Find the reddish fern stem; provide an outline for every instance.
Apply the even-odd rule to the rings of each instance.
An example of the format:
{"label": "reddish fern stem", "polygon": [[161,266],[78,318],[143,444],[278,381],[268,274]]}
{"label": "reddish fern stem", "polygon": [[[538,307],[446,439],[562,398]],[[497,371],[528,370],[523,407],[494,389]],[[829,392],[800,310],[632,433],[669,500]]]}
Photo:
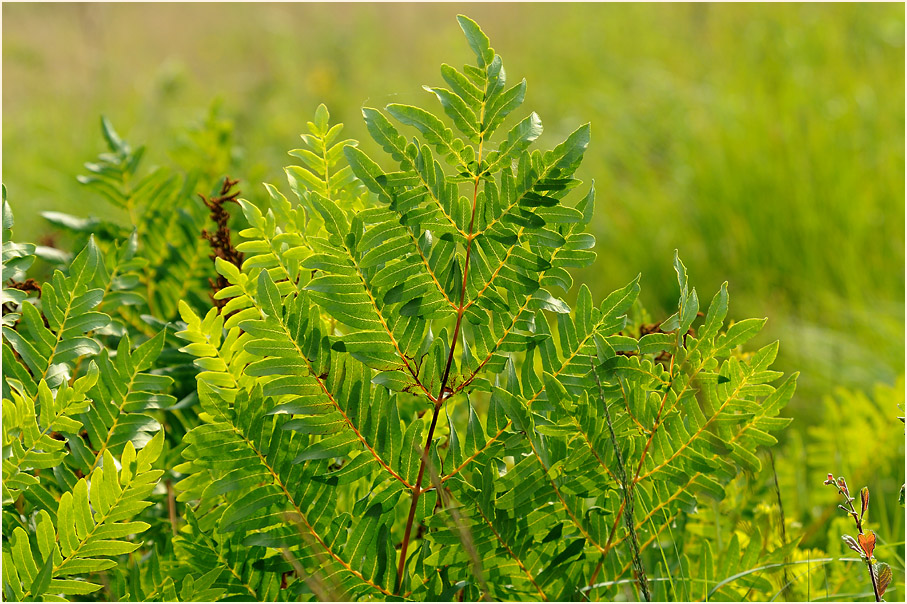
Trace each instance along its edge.
{"label": "reddish fern stem", "polygon": [[435,400],[431,424],[422,453],[418,474],[413,490],[412,501],[408,516],[403,538],[394,593],[399,594],[402,583],[403,573],[406,561],[406,556],[419,498],[422,492],[421,484],[428,459],[429,452],[440,411],[444,402],[452,393],[446,394],[452,363],[455,353],[465,306],[465,301],[471,248],[474,237],[474,226],[477,197],[480,178],[479,172],[481,164],[483,141],[479,141],[477,171],[474,181],[474,189],[470,222],[466,246],[466,251],[460,299],[457,311],[457,318],[444,373],[441,382],[439,393]]}

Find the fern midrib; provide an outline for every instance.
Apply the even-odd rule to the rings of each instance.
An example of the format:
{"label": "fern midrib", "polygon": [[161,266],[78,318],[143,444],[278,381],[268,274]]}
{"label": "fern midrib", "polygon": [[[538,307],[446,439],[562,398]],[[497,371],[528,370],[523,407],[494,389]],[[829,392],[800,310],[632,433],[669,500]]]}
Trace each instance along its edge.
{"label": "fern midrib", "polygon": [[[468,162],[465,157],[461,154],[461,151],[457,151],[453,146],[452,142],[448,141],[442,136],[438,135],[438,139],[440,140],[444,147],[446,147],[449,153],[455,156],[459,163],[457,167],[461,167],[464,171],[468,171]],[[451,129],[446,129],[446,131],[451,133],[451,140],[459,140],[461,143],[463,139],[455,138]],[[483,104],[485,102],[475,97],[471,97]],[[484,132],[480,134],[484,136]],[[465,149],[466,145],[462,147]]]}
{"label": "fern midrib", "polygon": [[[422,186],[429,196],[435,203],[451,225],[463,238],[468,238],[467,233],[457,225],[455,220],[444,207],[440,200],[435,194],[430,185],[425,179],[421,171],[417,168],[415,164],[406,154],[401,152],[401,154],[405,159],[410,168],[417,176],[421,182]],[[434,165],[430,166],[433,170]]]}
{"label": "fern midrib", "polygon": [[518,318],[528,305],[532,296],[527,296],[525,301],[520,307],[518,311],[514,314],[510,324],[495,344],[492,351],[487,355],[465,381],[458,387],[456,392],[460,392],[472,382],[479,372],[495,354],[498,348],[515,327]]}
{"label": "fern midrib", "polygon": [[[462,237],[467,238],[468,236],[466,232],[458,226],[455,220],[446,210],[440,200],[435,194],[430,184],[426,181],[424,176],[415,163],[405,152],[405,150],[395,146],[397,153],[404,158],[406,164],[411,172],[415,173],[421,184],[421,189],[424,189],[427,194],[432,200],[450,224]],[[389,199],[394,197],[387,192],[387,187],[379,183],[378,185],[384,190]],[[397,212],[402,218],[404,215]],[[434,168],[433,162],[430,168]],[[430,167],[426,166],[427,170]]]}
{"label": "fern midrib", "polygon": [[[622,497],[620,505],[615,515],[613,524],[609,532],[609,535],[605,546],[608,552],[618,543],[612,543],[621,519],[626,506],[626,499]],[[626,535],[617,542],[623,541],[628,536]]]}
{"label": "fern midrib", "polygon": [[527,437],[526,439],[532,449],[535,459],[541,467],[556,496],[572,522],[584,536],[586,540],[604,555],[609,551],[601,545],[589,534],[584,526],[576,517],[573,511],[567,503],[556,484],[555,480],[550,477],[550,470],[542,460],[542,458],[531,438]]}
{"label": "fern midrib", "polygon": [[388,324],[380,308],[368,282],[363,274],[358,262],[348,247],[344,246],[346,252],[349,259],[352,263],[373,308],[385,332],[388,336],[396,351],[397,355],[403,363],[408,373],[412,376],[416,383],[433,403],[436,401],[429,390],[424,386],[418,376],[418,372],[411,367],[409,361],[400,346]]}
{"label": "fern midrib", "polygon": [[599,464],[608,474],[614,480],[619,483],[610,469],[604,462],[599,455],[579,421],[577,419],[575,415],[570,415],[570,418],[590,450]]}
{"label": "fern midrib", "polygon": [[[405,567],[407,550],[418,502],[421,492],[421,484],[429,457],[429,452],[440,411],[445,401],[454,395],[452,391],[449,396],[445,398],[445,391],[457,345],[459,333],[464,312],[464,303],[466,294],[471,246],[474,238],[473,234],[479,182],[478,172],[475,176],[469,233],[466,239],[466,251],[463,272],[460,300],[457,310],[457,318],[450,344],[450,348],[446,365],[440,386],[439,393],[434,403],[433,415],[423,449],[415,486],[412,492],[412,501],[406,522],[397,571],[397,578],[394,593],[399,593],[402,585],[402,577]],[[484,134],[480,135],[477,157],[477,171],[481,166],[484,141]],[[482,99],[480,120],[484,120],[487,98]]]}
{"label": "fern midrib", "polygon": [[619,380],[621,391],[622,397],[624,401],[624,407],[626,410],[628,415],[643,433],[648,432],[648,430],[638,419],[635,415],[630,408],[629,403],[628,397],[625,389],[623,380]]}
{"label": "fern midrib", "polygon": [[301,291],[299,287],[297,281],[292,278],[287,266],[283,261],[283,257],[282,253],[278,251],[274,244],[273,239],[264,229],[260,229],[263,239],[266,241],[271,252],[273,254],[278,265],[283,271],[286,276],[287,281],[289,281],[298,295]]}
{"label": "fern midrib", "polygon": [[121,267],[122,262],[118,261],[110,274],[102,294],[102,300],[99,307],[103,305],[105,300],[110,292],[113,285],[114,281],[119,274]]}
{"label": "fern midrib", "polygon": [[139,371],[137,369],[130,377],[125,394],[123,394],[120,404],[117,407],[117,413],[105,439],[96,456],[96,458],[89,470],[89,472],[93,470],[101,459],[104,453],[107,449],[115,429],[118,425],[121,418],[124,414],[123,410],[125,406],[128,395],[132,393],[132,389]]}
{"label": "fern midrib", "polygon": [[[456,392],[460,392],[470,383],[471,383],[478,373],[491,358],[496,354],[497,350],[509,334],[516,326],[516,322],[520,315],[525,310],[532,299],[534,292],[525,296],[525,301],[513,315],[510,324],[488,354],[466,380],[458,387]],[[471,300],[467,306],[467,308],[477,301],[484,292],[491,284],[505,264],[507,259],[516,245],[510,247],[505,258],[499,265],[490,279],[477,294],[475,299]],[[539,272],[539,280],[541,280],[549,269],[546,269]],[[522,226],[517,236],[519,237],[523,231]],[[557,254],[554,251],[552,258]]]}
{"label": "fern midrib", "polygon": [[[640,457],[634,476],[633,481],[634,485],[639,482],[640,473],[656,433],[661,425],[663,420],[666,415],[662,415],[668,396],[671,391],[675,377],[674,372],[674,367],[676,352],[680,347],[679,339],[675,347],[675,354],[672,354],[668,372],[670,378],[666,389],[655,417],[653,428],[649,431],[649,435]],[[685,392],[687,387],[692,380],[692,377],[683,387],[680,394],[677,396],[676,401],[680,401],[680,396]],[[626,405],[630,406],[628,400]],[[698,369],[695,375],[698,374]]]}
{"label": "fern midrib", "polygon": [[[365,291],[368,296],[372,306],[376,313],[381,324],[391,341],[397,353],[397,355],[403,362],[408,372],[414,379],[417,385],[423,390],[430,400],[435,401],[430,391],[427,390],[418,377],[418,372],[414,371],[387,323],[368,282],[363,274],[361,269],[352,251],[344,243],[343,248],[346,253],[348,258],[353,265]],[[326,197],[329,201],[334,201],[330,194],[330,188],[328,180],[328,173],[329,167],[326,152],[326,146],[322,145],[324,149]],[[354,428],[349,420],[339,407],[336,402],[334,404],[343,415],[349,425],[356,432],[358,437],[365,443],[358,431]],[[423,256],[423,263],[436,284],[440,289],[440,285],[434,275]],[[413,238],[414,243],[421,256],[422,255],[417,242],[409,229],[406,229],[407,233]],[[327,391],[322,384],[322,388],[327,395]],[[447,298],[442,288],[441,293]],[[409,484],[404,480],[402,480],[403,484]],[[372,452],[377,458],[377,454],[373,451]],[[391,469],[385,465],[389,470]],[[308,365],[308,359],[306,361]]]}
{"label": "fern midrib", "polygon": [[[66,408],[61,408],[44,430],[40,430],[38,438],[36,438],[34,444],[27,449],[22,456],[15,461],[14,465],[17,474],[21,471],[20,467],[22,463],[28,455],[30,453],[35,451],[41,440],[51,430],[53,423],[62,417],[66,416]],[[5,470],[3,474],[7,474]],[[4,476],[5,479],[9,477]],[[9,460],[4,460],[5,462]]]}
{"label": "fern midrib", "polygon": [[520,200],[538,184],[541,180],[547,176],[550,171],[550,167],[546,167],[545,173],[539,175],[533,180],[531,185],[525,190],[515,196],[515,200],[511,203],[495,218],[486,225],[485,228],[475,234],[477,235],[481,235],[488,231],[495,225],[501,221],[515,206],[519,205]]}
{"label": "fern midrib", "polygon": [[[607,315],[603,314],[601,320],[596,324],[571,353],[569,357],[563,361],[559,369],[552,374],[555,379],[565,370],[586,344],[594,335],[604,322]],[[467,458],[456,468],[448,475],[442,478],[442,482],[450,478],[461,470],[475,459],[498,439],[513,422],[508,419],[505,425],[478,450],[472,455]],[[535,392],[531,398],[526,402],[529,407],[545,390],[544,386]]]}
{"label": "fern midrib", "polygon": [[[656,512],[666,507],[675,500],[694,483],[697,478],[703,475],[701,471],[697,471],[688,479],[687,483],[681,486],[667,499],[661,502],[649,512],[645,518],[636,526],[636,530],[641,530],[644,524],[652,518]],[[755,422],[755,420],[745,423],[729,442],[734,444]],[[709,460],[713,460],[719,457],[718,453],[714,453]],[[614,544],[615,546],[622,542],[626,536],[617,540]]]}
{"label": "fern midrib", "polygon": [[[492,284],[506,263],[515,248],[519,244],[519,240],[526,227],[521,227],[517,234],[517,243],[509,247],[504,257],[500,262],[497,268],[494,270],[492,275],[489,279],[477,293],[475,297],[467,303],[465,310],[467,309],[479,300],[487,289],[492,286]],[[545,274],[543,270],[541,274]]]}
{"label": "fern midrib", "polygon": [[326,141],[322,137],[321,141],[322,153],[322,157],[324,164],[324,173],[325,195],[328,199],[332,199],[330,183],[330,170],[331,166],[327,155],[328,151]]}
{"label": "fern midrib", "polygon": [[[70,292],[64,314],[64,318],[60,325],[60,327],[55,335],[55,340],[49,356],[46,361],[46,365],[40,377],[37,381],[46,380],[47,373],[53,364],[53,360],[56,354],[66,328],[66,324],[71,317],[71,311],[73,303],[76,297],[75,293],[78,283]],[[37,393],[33,399],[37,401]]]}
{"label": "fern midrib", "polygon": [[[279,322],[301,358],[305,360],[307,366],[322,390],[363,444],[377,461],[393,476],[410,490],[415,490],[416,486],[412,485],[390,467],[371,446],[355,426],[327,388],[312,366],[309,360],[299,347],[295,339],[291,335],[288,328],[280,317]],[[382,325],[394,346],[398,355],[403,361],[408,371],[414,378],[422,390],[431,398],[431,395],[418,378],[417,373],[413,371],[388,325],[380,309],[367,281],[362,273],[358,263],[349,248],[344,244],[343,248],[356,270],[357,274]],[[329,201],[334,201],[329,196]]]}
{"label": "fern midrib", "polygon": [[406,231],[412,240],[421,260],[421,262],[432,279],[437,289],[442,295],[452,310],[456,311],[456,304],[451,300],[446,291],[439,281],[435,273],[432,269],[420,246],[416,237],[410,228],[406,228]]}

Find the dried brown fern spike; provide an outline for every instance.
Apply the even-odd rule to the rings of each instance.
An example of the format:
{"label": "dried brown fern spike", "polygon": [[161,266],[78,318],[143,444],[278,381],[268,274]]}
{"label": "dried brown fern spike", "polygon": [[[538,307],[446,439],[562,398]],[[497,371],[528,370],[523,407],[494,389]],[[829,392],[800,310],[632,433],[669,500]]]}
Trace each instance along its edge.
{"label": "dried brown fern spike", "polygon": [[[210,210],[210,217],[217,227],[213,234],[206,229],[202,231],[202,238],[208,240],[212,250],[211,259],[220,258],[229,262],[238,268],[242,265],[244,255],[234,247],[228,225],[230,217],[224,206],[227,202],[236,202],[237,198],[241,193],[239,189],[233,190],[239,181],[226,176],[218,196],[209,198],[201,194],[199,196]],[[209,279],[212,290],[210,296],[215,307],[222,308],[226,304],[226,300],[219,300],[215,297],[218,292],[228,286],[229,284],[224,276],[219,274],[216,281]]]}

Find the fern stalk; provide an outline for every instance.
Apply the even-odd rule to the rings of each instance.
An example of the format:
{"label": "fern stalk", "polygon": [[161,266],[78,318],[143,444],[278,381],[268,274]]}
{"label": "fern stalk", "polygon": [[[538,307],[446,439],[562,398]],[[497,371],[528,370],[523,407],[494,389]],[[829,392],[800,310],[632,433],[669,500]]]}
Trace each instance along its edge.
{"label": "fern stalk", "polygon": [[[416,482],[413,491],[412,501],[405,529],[398,566],[397,581],[394,593],[399,594],[402,582],[403,570],[405,566],[406,555],[419,497],[422,493],[421,484],[439,414],[445,400],[452,396],[453,392],[445,396],[448,381],[457,344],[463,316],[466,308],[465,301],[471,248],[474,237],[475,214],[479,183],[484,141],[484,134],[479,142],[476,166],[469,232],[467,238],[465,258],[461,290],[460,300],[457,310],[457,317],[439,393],[435,401],[432,420],[423,450]],[[480,123],[484,120],[485,103],[483,99]]]}

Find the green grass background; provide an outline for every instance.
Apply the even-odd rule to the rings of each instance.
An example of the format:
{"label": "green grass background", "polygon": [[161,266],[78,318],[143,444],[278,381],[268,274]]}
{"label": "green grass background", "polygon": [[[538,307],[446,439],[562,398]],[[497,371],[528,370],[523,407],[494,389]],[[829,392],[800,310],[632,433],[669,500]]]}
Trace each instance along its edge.
{"label": "green grass background", "polygon": [[38,212],[51,209],[102,216],[111,210],[74,181],[82,163],[102,150],[97,117],[106,113],[128,141],[147,144],[151,163],[171,163],[185,145],[187,126],[204,119],[213,101],[234,131],[232,176],[242,178],[246,197],[263,200],[261,181],[283,183],[282,167],[320,101],[371,151],[358,108],[395,102],[432,104],[420,85],[441,83],[438,64],[473,61],[454,18],[459,11],[470,15],[484,27],[513,81],[529,79],[526,109],[538,111],[547,127],[540,144],[551,147],[580,123],[592,121],[593,141],[581,174],[597,186],[598,263],[578,276],[600,297],[643,272],[643,299],[655,320],[676,302],[672,254],[678,248],[705,305],[724,280],[729,280],[733,317],[766,316],[769,320],[763,340],[782,339],[781,368],[802,371],[800,390],[791,410],[808,422],[817,412],[815,402],[837,385],[869,390],[876,382],[892,383],[904,365],[904,5],[325,4],[3,5],[3,179],[17,213],[17,238],[37,239],[48,231]]}

